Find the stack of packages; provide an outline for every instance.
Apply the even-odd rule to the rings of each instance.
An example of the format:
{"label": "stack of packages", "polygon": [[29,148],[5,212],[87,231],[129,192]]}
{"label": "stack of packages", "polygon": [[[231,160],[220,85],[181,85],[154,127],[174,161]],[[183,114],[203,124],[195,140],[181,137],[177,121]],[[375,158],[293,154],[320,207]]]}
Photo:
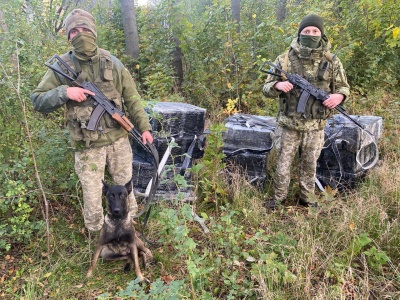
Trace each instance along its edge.
{"label": "stack of packages", "polygon": [[247,177],[248,181],[260,185],[262,185],[266,177],[267,163],[268,155],[273,146],[274,134],[276,123],[276,117],[267,117],[244,114],[236,114],[225,119],[226,130],[223,134],[224,143],[223,152],[226,156],[226,160],[229,166],[235,166]]}
{"label": "stack of packages", "polygon": [[[327,121],[329,122],[325,128],[325,145],[318,160],[317,169],[317,178],[323,186],[329,186],[333,188],[353,187],[366,173],[370,168],[374,167],[379,157],[378,147],[376,143],[382,134],[382,118],[375,116],[350,116],[362,126],[364,130],[342,115],[335,115]],[[266,173],[268,155],[274,143],[276,121],[276,117],[266,117],[242,114],[235,114],[225,120],[227,129],[224,133],[224,151],[228,165],[234,165],[240,169],[250,182],[263,183]]]}
{"label": "stack of packages", "polygon": [[378,160],[379,153],[376,142],[382,137],[382,118],[375,116],[349,116],[363,126],[364,130],[360,128],[350,120],[341,115],[335,115],[328,120],[328,124],[325,128],[325,145],[318,160],[317,169],[317,177],[324,186],[329,186],[333,188],[340,188],[351,187],[365,175],[368,169],[372,168]]}
{"label": "stack of packages", "polygon": [[[206,110],[196,106],[184,103],[166,102],[159,102],[151,107],[145,108],[150,116],[154,140],[153,144],[159,152],[160,162],[169,145],[171,148],[171,153],[160,176],[160,182],[156,195],[163,198],[175,198],[178,192],[183,193],[189,197],[192,193],[190,185],[190,174],[181,167],[186,157],[186,163],[190,154],[190,159],[197,159],[203,156],[204,139],[203,136],[206,114]],[[133,156],[133,174],[132,179],[135,192],[138,195],[144,192],[152,176],[154,168],[152,156],[133,140],[132,142]]]}
{"label": "stack of packages", "polygon": [[[176,197],[177,193],[183,193],[190,198],[193,192],[190,186],[191,178],[183,164],[189,153],[191,159],[197,159],[203,156],[206,109],[185,103],[159,102],[147,110],[151,118],[151,122],[154,138],[154,144],[158,151],[161,159],[169,145],[172,148],[160,180],[157,195],[166,198]],[[334,115],[329,121],[325,129],[325,145],[318,160],[317,169],[317,177],[322,185],[334,188],[353,187],[366,173],[368,169],[373,168],[379,157],[377,142],[382,136],[382,118],[375,116],[352,116],[364,129],[359,127],[342,115]],[[225,119],[226,130],[223,134],[224,145],[223,149],[228,168],[235,170],[239,169],[249,182],[262,186],[266,178],[268,156],[274,144],[276,121],[276,117],[250,115],[246,114],[236,114]],[[144,192],[152,176],[154,168],[152,156],[133,140],[132,144],[133,154],[133,181],[135,192],[138,196]]]}

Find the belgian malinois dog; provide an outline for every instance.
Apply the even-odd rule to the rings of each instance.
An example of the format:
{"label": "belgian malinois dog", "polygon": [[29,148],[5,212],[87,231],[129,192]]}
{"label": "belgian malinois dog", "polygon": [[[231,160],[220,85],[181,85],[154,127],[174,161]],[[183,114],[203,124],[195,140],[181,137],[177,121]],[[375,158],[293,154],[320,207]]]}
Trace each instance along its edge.
{"label": "belgian malinois dog", "polygon": [[134,222],[129,211],[128,196],[132,189],[132,183],[128,182],[124,186],[120,185],[109,186],[103,180],[103,195],[105,195],[107,200],[107,213],[105,217],[104,225],[100,231],[98,243],[94,253],[93,260],[86,277],[91,277],[99,256],[106,260],[128,260],[124,271],[131,271],[131,263],[133,263],[136,275],[141,281],[149,282],[143,275],[140,269],[139,260],[139,256],[143,258],[144,267],[146,267],[147,260],[153,261],[153,256],[150,250],[144,246],[144,244],[140,239],[134,227]]}

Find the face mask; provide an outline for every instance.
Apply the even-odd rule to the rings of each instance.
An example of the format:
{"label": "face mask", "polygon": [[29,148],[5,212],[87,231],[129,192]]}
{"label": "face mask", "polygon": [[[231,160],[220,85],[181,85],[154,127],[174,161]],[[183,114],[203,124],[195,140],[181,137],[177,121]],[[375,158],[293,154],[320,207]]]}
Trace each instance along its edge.
{"label": "face mask", "polygon": [[82,32],[79,33],[79,34],[74,37],[71,41],[71,43],[78,57],[85,58],[94,57],[92,56],[96,55],[97,50],[96,37],[93,35],[88,33]]}
{"label": "face mask", "polygon": [[313,49],[315,49],[319,47],[321,39],[321,36],[316,36],[300,34],[300,44],[306,47]]}

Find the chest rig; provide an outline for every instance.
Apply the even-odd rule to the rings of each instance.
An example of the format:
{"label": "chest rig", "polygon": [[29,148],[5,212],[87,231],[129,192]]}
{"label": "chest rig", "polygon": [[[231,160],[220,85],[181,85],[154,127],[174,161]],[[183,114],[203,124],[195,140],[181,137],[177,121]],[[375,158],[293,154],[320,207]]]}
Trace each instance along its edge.
{"label": "chest rig", "polygon": [[[332,60],[332,56],[328,53],[321,58],[316,70],[314,65],[308,64],[303,64],[303,59],[298,56],[292,48],[286,53],[283,64],[282,69],[286,71],[289,60],[291,69],[289,73],[295,73],[304,78],[316,87],[328,92],[334,92],[334,76]],[[290,92],[281,94],[279,98],[279,109],[281,114],[290,117],[300,117],[304,119],[325,119],[329,118],[332,112],[329,108],[325,107],[322,102],[316,99],[312,96],[308,99],[304,115],[296,112],[301,91],[297,89],[292,89]]]}
{"label": "chest rig", "polygon": [[[82,66],[78,59],[70,52],[63,54],[61,57],[67,64],[79,74],[76,80],[79,84],[86,80],[94,83],[115,106],[122,110],[123,104],[121,94],[115,89],[113,74],[113,63],[110,52],[100,48],[100,53],[98,57],[88,62],[89,69],[86,65],[83,71]],[[68,125],[72,141],[84,141],[86,148],[89,148],[91,143],[97,140],[100,136],[120,127],[107,113],[104,113],[100,120],[98,127],[94,130],[88,130],[86,127],[93,111],[95,107],[95,101],[89,96],[86,101],[78,102],[70,100],[66,102]],[[64,72],[67,72],[66,68],[60,65]]]}

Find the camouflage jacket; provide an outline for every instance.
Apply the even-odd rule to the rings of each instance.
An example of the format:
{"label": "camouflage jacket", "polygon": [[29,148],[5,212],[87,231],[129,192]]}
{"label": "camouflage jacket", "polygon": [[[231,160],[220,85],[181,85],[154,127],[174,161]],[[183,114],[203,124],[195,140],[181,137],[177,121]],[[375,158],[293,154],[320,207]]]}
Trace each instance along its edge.
{"label": "camouflage jacket", "polygon": [[[290,48],[296,56],[302,67],[304,74],[299,74],[316,86],[325,90],[326,92],[343,94],[345,98],[349,96],[350,92],[346,76],[339,58],[336,57],[328,62],[330,66],[326,68],[327,75],[322,79],[317,79],[316,76],[319,71],[321,63],[329,56],[329,51],[331,46],[326,36],[322,36],[322,46],[314,50],[304,47],[299,44],[297,38],[292,41]],[[305,119],[299,114],[294,112],[288,113],[283,111],[281,104],[278,116],[278,121],[279,125],[296,130],[321,130],[326,126],[326,122],[325,118],[313,118]],[[291,101],[298,101],[299,91],[295,88],[287,94],[275,89],[274,86],[277,82],[283,80],[277,76],[269,74],[263,87],[263,94],[268,97],[279,98],[281,103],[282,98],[287,98]],[[286,52],[277,57],[274,64],[281,68],[284,64],[285,58],[288,52]],[[296,73],[294,66],[291,65],[290,59],[286,59],[286,71],[289,73]],[[306,56],[303,55],[304,51],[312,51]],[[279,73],[279,71],[272,70],[273,73]]]}
{"label": "camouflage jacket", "polygon": [[[72,85],[69,80],[55,73],[49,68],[36,89],[34,89],[30,96],[34,109],[40,112],[47,113],[54,111],[65,105],[68,107],[68,117],[71,111],[79,111],[88,112],[89,116],[92,110],[90,101],[78,102],[70,100],[66,94],[66,88]],[[119,96],[121,104],[125,108],[137,129],[141,132],[151,129],[148,117],[143,108],[140,96],[137,91],[136,86],[128,70],[123,66],[122,62],[110,54],[110,64],[112,71],[108,73],[110,77],[108,87],[113,85],[113,89]],[[79,129],[73,119],[69,118],[68,122],[73,146],[78,148],[87,147],[98,147],[110,144],[122,137],[127,136],[127,132],[117,124],[111,124],[107,130],[91,132],[90,140],[85,142],[76,134]],[[97,55],[93,57],[91,65],[88,61],[79,61],[80,69],[88,75],[86,80],[96,83],[105,95],[110,94],[107,90],[107,85],[101,84],[106,81],[100,79],[101,68],[100,49],[98,49]],[[101,119],[105,119],[104,123],[110,124],[109,117],[105,114]],[[71,51],[61,56],[64,58],[73,55]]]}

